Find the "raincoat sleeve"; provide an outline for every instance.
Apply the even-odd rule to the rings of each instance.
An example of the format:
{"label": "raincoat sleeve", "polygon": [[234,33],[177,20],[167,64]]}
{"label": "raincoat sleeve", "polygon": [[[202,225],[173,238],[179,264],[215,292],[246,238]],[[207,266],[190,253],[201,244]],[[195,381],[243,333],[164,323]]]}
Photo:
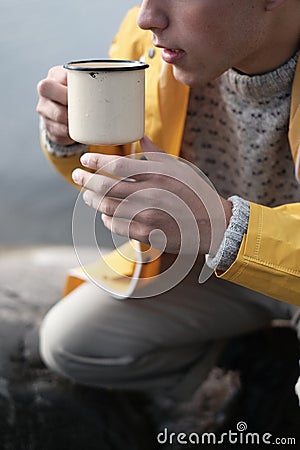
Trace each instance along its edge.
{"label": "raincoat sleeve", "polygon": [[300,203],[287,204],[276,208],[271,208],[256,204],[250,202],[250,216],[247,234],[245,234],[236,260],[225,273],[216,273],[219,277],[280,300],[300,306]]}

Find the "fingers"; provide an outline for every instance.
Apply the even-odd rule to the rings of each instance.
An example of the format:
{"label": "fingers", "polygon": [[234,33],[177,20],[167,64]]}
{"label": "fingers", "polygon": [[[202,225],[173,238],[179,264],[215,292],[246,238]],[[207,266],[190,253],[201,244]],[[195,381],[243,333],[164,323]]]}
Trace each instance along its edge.
{"label": "fingers", "polygon": [[[166,245],[165,234],[163,230],[159,231],[156,226],[154,227],[144,222],[139,220],[139,216],[137,216],[137,220],[129,220],[122,218],[117,217],[116,215],[112,216],[107,215],[102,212],[101,218],[105,227],[115,234],[139,241],[152,246],[157,249],[164,251],[166,250]],[[175,226],[172,232],[173,235],[178,234],[178,239],[180,243],[180,235],[178,232],[178,228],[175,223]],[[173,252],[176,253],[181,249],[177,246],[173,248]]]}
{"label": "fingers", "polygon": [[130,196],[129,200],[125,199],[118,199],[110,197],[104,197],[96,193],[89,190],[86,190],[83,194],[83,199],[87,205],[100,212],[108,216],[129,220],[133,220],[147,224],[149,226],[157,226],[163,213],[163,212],[145,205],[141,202],[139,198],[134,197],[134,201]]}
{"label": "fingers", "polygon": [[74,142],[69,136],[68,123],[68,113],[66,107],[54,102],[48,100],[44,98],[41,98],[38,103],[37,108],[37,112],[43,117],[43,121],[47,134],[48,138],[54,143],[61,145],[68,145]]}
{"label": "fingers", "polygon": [[37,86],[37,90],[40,97],[45,98],[58,103],[62,105],[67,106],[68,101],[67,100],[67,87],[64,85],[59,83],[57,80],[47,78],[45,79],[40,81]]}
{"label": "fingers", "polygon": [[132,178],[136,179],[139,175],[143,175],[144,179],[147,174],[151,175],[156,173],[158,169],[157,164],[149,161],[140,160],[136,160],[132,158],[128,157],[123,157],[111,155],[106,155],[94,153],[85,153],[81,158],[81,164],[84,166],[96,171],[103,171],[108,173],[116,177],[121,177]]}
{"label": "fingers", "polygon": [[67,71],[62,67],[64,66],[55,66],[49,69],[47,78],[49,78],[55,80],[59,83],[63,85],[67,86]]}
{"label": "fingers", "polygon": [[53,122],[66,125],[68,124],[68,112],[66,107],[49,99],[42,97],[39,101],[37,107],[37,111],[44,119],[48,119]]}
{"label": "fingers", "polygon": [[83,193],[83,198],[86,204],[102,213],[101,218],[106,228],[108,228],[112,233],[131,238],[137,239],[142,242],[149,244],[149,234],[151,230],[150,225],[147,221],[141,221],[141,216],[144,213],[140,213],[135,217],[139,220],[132,220],[134,215],[128,212],[132,209],[126,199],[120,201],[114,198],[108,197],[103,197],[94,192],[88,190]]}
{"label": "fingers", "polygon": [[[108,196],[123,199],[137,191],[136,183],[134,182],[125,181],[101,174],[93,174],[80,169],[76,169],[72,174],[72,178],[75,183],[87,189],[96,193],[99,197]],[[140,187],[144,184],[138,183]]]}
{"label": "fingers", "polygon": [[63,146],[72,144],[74,142],[70,137],[69,139],[68,131],[68,127],[67,125],[58,123],[49,119],[43,119],[44,125],[47,132],[48,137],[52,142]]}
{"label": "fingers", "polygon": [[55,102],[62,105],[67,106],[67,73],[65,69],[61,66],[57,66],[50,69],[46,78],[40,81],[37,86],[37,90],[40,97],[41,98]]}
{"label": "fingers", "polygon": [[105,227],[111,231],[112,233],[116,234],[137,240],[144,243],[149,244],[149,228],[141,223],[134,221],[130,221],[130,222],[126,220],[108,216],[104,214],[102,214],[101,218]]}
{"label": "fingers", "polygon": [[83,199],[87,205],[98,211],[107,215],[112,216],[114,215],[117,208],[123,203],[127,203],[126,200],[120,201],[114,198],[105,198],[101,196],[100,196],[94,192],[88,190],[83,193]]}
{"label": "fingers", "polygon": [[68,128],[68,111],[67,106],[68,102],[67,93],[67,74],[65,69],[61,66],[57,66],[50,69],[46,78],[38,83],[37,88],[39,98],[36,110],[43,118],[44,126],[45,126],[48,138],[53,142],[60,145],[68,145],[73,143],[74,141],[70,138]]}

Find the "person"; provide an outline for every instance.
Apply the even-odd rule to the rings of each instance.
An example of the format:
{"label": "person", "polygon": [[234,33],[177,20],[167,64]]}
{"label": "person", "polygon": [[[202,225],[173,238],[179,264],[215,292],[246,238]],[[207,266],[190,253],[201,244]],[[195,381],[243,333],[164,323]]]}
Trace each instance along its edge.
{"label": "person", "polygon": [[[173,193],[187,204],[195,218],[201,240],[198,257],[190,273],[176,285],[158,295],[118,301],[93,283],[85,282],[70,292],[48,312],[40,328],[40,351],[45,363],[53,370],[80,383],[92,386],[161,392],[173,398],[184,399],[191,397],[211,369],[227,339],[269,325],[273,319],[290,319],[300,304],[300,231],[300,162],[299,139],[300,70],[298,61],[300,45],[300,0],[187,0],[144,0],[141,5],[128,12],[111,47],[110,57],[144,61],[150,66],[146,76],[146,136],[139,145],[147,160],[125,158],[131,151],[131,144],[118,147],[87,146],[74,142],[68,134],[66,71],[60,66],[50,69],[48,76],[38,84],[39,99],[37,109],[41,117],[41,143],[46,155],[58,171],[77,186],[86,188],[84,199],[91,207],[99,209],[104,225],[115,233],[126,236],[149,245],[151,232],[159,228],[165,232],[168,244],[160,262],[178,252],[180,238],[169,215],[162,212],[160,195],[147,196],[147,190],[153,188]],[[182,157],[201,169],[214,185],[218,194],[212,209],[219,202],[216,224],[227,221],[216,248],[211,252],[212,234],[203,201],[182,188],[176,165],[176,178],[171,178],[165,153]],[[137,203],[146,208],[135,216],[128,228],[126,207],[120,215],[117,208],[125,198],[131,214],[135,206],[128,196],[139,192]],[[140,173],[133,184],[124,180],[113,186],[110,178],[93,172],[103,169],[108,163],[113,176],[128,177],[137,167]],[[204,254],[208,254],[207,263],[216,273],[200,285],[197,279]],[[109,186],[110,194],[102,194]]]}

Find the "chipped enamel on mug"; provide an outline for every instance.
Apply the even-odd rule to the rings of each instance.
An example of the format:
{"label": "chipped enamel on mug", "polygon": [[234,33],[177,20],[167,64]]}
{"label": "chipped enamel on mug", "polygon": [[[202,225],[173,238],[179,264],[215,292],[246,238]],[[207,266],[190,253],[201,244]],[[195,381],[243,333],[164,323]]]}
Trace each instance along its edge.
{"label": "chipped enamel on mug", "polygon": [[100,59],[101,60],[75,61],[63,65],[68,72],[68,111],[69,133],[72,139],[83,144],[102,145],[119,145],[137,141],[143,137],[144,133],[145,111],[145,69],[150,66],[144,63],[136,61],[124,60]]}

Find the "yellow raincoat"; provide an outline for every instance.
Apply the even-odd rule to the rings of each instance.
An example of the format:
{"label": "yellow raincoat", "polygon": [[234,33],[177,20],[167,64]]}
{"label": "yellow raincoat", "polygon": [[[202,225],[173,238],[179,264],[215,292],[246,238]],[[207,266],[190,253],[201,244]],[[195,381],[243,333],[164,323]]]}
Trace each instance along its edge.
{"label": "yellow raincoat", "polygon": [[[247,233],[244,237],[236,260],[225,273],[216,273],[217,276],[283,301],[300,305],[300,203],[288,204],[273,208],[251,203],[249,224]],[[146,133],[156,145],[173,155],[179,155],[184,128],[189,95],[189,88],[174,79],[171,66],[162,61],[159,49],[153,48],[150,31],[141,31],[136,24],[138,6],[128,13],[112,45],[110,55],[113,58],[144,60],[151,67],[146,72],[146,120],[145,127]],[[297,66],[292,95],[289,132],[289,139],[295,165],[295,176],[299,182],[300,175],[300,60]],[[45,152],[58,171],[70,181],[72,171],[80,165],[78,156],[63,158],[56,157],[48,153],[42,141]],[[117,269],[127,276],[133,274],[135,264],[121,258],[116,251],[109,256],[111,265],[116,265]],[[87,151],[122,155],[131,153],[131,144],[120,147],[100,147],[90,146]],[[157,261],[143,268],[143,277],[155,274],[160,270]],[[80,282],[71,277],[67,285],[66,293],[76,287]]]}

